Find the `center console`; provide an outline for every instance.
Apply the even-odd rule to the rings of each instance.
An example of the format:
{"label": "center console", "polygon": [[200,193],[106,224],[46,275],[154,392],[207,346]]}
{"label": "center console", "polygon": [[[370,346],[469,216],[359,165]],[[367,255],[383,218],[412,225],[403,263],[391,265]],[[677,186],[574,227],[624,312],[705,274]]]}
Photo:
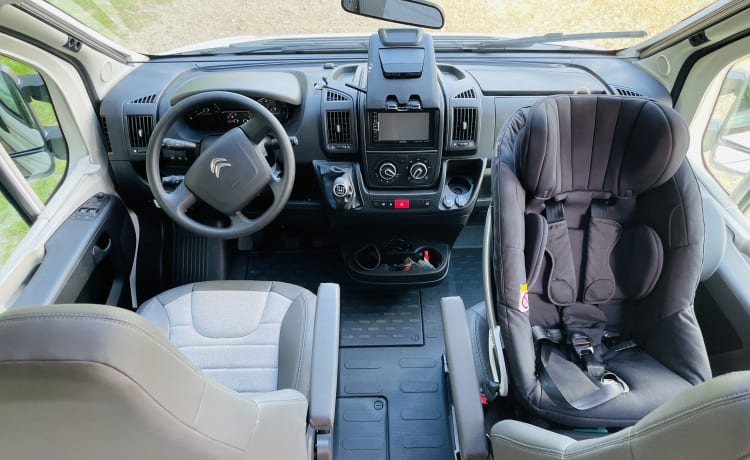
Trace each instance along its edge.
{"label": "center console", "polygon": [[439,174],[444,121],[444,96],[438,80],[432,37],[418,29],[382,29],[370,38],[366,94],[360,94],[360,102],[364,107],[365,121],[362,125],[362,138],[366,140],[363,151],[363,161],[366,183],[374,188],[429,187],[434,185]]}
{"label": "center console", "polygon": [[[330,221],[339,238],[348,274],[357,281],[368,284],[409,286],[435,284],[445,276],[449,268],[451,246],[468,220],[477,198],[486,163],[484,157],[472,156],[474,143],[466,144],[470,131],[476,140],[479,99],[467,100],[455,95],[468,94],[466,90],[445,78],[436,62],[432,37],[417,28],[381,29],[370,37],[368,64],[351,73],[339,68],[333,75],[349,75],[349,80],[343,84],[325,81],[322,106],[327,151],[337,157],[324,161],[315,161],[314,165]],[[471,119],[457,119],[466,110],[474,111]],[[445,157],[446,141],[451,154]],[[446,98],[446,90],[456,94]],[[463,108],[471,104],[478,104],[469,109]],[[351,160],[355,154],[360,161]]]}

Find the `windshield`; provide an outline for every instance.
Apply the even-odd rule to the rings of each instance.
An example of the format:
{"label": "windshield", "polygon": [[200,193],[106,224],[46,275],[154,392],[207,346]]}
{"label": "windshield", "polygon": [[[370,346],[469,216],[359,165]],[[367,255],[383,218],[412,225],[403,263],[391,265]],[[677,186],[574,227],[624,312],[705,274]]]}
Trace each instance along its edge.
{"label": "windshield", "polygon": [[[340,0],[169,0],[49,0],[52,4],[111,39],[143,54],[162,54],[178,49],[192,48],[198,43],[233,37],[245,43],[254,37],[309,34],[328,35],[339,33],[371,33],[382,27],[394,24],[348,14],[340,7]],[[439,32],[515,37],[553,33],[575,34],[597,32],[643,31],[647,34],[641,37],[596,39],[566,42],[564,46],[621,49],[635,44],[664,30],[712,2],[705,0],[582,0],[437,0],[445,13],[445,26]],[[206,44],[207,48],[215,48],[218,44]]]}

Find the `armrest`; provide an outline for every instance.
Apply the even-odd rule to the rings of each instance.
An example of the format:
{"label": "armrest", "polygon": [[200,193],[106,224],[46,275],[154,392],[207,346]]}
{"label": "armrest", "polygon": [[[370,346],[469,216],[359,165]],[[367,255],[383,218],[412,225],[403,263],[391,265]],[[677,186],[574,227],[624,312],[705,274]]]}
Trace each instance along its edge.
{"label": "armrest", "polygon": [[[219,429],[227,430],[231,428],[236,431],[244,432],[249,430],[249,427],[255,427],[250,436],[250,441],[240,458],[282,458],[287,459],[300,458],[300,453],[306,451],[306,438],[304,434],[305,420],[307,409],[307,401],[303,394],[291,389],[286,389],[265,393],[252,394],[247,400],[254,404],[257,412],[254,412],[255,418],[251,424],[235,426],[218,425]],[[236,409],[220,406],[216,406],[214,411],[215,421],[228,421],[226,415]],[[202,407],[203,411],[211,404],[207,404]]]}
{"label": "armrest", "polygon": [[480,390],[473,358],[471,342],[464,303],[460,297],[446,297],[441,300],[441,305],[446,354],[452,398],[454,406],[461,458],[467,460],[485,460],[488,456],[487,442],[484,430],[484,416],[480,399]]}
{"label": "armrest", "polygon": [[317,299],[314,328],[309,409],[309,424],[318,432],[327,432],[332,430],[335,416],[335,409],[337,385],[339,346],[339,332],[340,292],[338,284],[324,283],[319,286],[317,294]]}

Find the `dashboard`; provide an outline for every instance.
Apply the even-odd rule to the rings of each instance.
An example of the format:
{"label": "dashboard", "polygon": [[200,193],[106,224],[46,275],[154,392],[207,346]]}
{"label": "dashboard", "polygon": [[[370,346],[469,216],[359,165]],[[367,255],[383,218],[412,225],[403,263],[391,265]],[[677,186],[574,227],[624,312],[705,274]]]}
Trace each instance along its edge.
{"label": "dashboard", "polygon": [[[295,221],[306,221],[315,216],[323,217],[333,230],[345,234],[340,240],[349,272],[362,282],[402,282],[363,267],[356,254],[367,254],[362,248],[374,246],[386,247],[389,241],[410,241],[414,247],[428,245],[443,256],[445,271],[451,246],[471,217],[481,215],[491,203],[489,169],[497,136],[504,124],[516,111],[548,95],[582,93],[647,97],[671,104],[670,94],[659,82],[626,58],[593,52],[551,51],[510,51],[487,53],[436,51],[428,33],[393,38],[382,32],[370,36],[367,51],[307,55],[177,56],[154,59],[138,67],[114,87],[100,105],[100,117],[112,170],[120,194],[132,210],[153,205],[144,167],[149,138],[158,120],[174,105],[193,95],[213,91],[235,92],[256,100],[280,121],[293,143],[296,172],[294,190],[282,216],[301,215]],[[196,106],[172,126],[167,136],[199,147],[185,156],[162,150],[162,171],[178,180],[210,140],[254,117],[252,112],[244,109],[215,102]],[[420,63],[404,57],[404,48],[419,48]],[[443,271],[419,279],[430,283],[445,275]]]}
{"label": "dashboard", "polygon": [[[239,56],[230,61],[212,56],[156,59],[141,65],[114,87],[100,105],[100,118],[105,135],[109,157],[118,170],[134,175],[139,168],[129,168],[145,160],[145,151],[151,131],[158,120],[172,105],[188,95],[211,90],[235,91],[256,99],[270,110],[299,142],[295,149],[298,165],[309,165],[316,160],[337,160],[358,159],[367,141],[367,134],[360,129],[366,122],[364,113],[355,112],[361,93],[347,86],[361,84],[367,69],[367,53],[355,54],[313,55],[303,59],[297,56],[287,62],[284,56]],[[626,59],[607,55],[564,52],[532,53],[507,52],[491,54],[457,53],[436,53],[437,78],[444,106],[441,130],[441,149],[445,156],[491,158],[497,133],[506,119],[518,108],[529,105],[542,96],[586,90],[597,93],[642,95],[670,103],[669,92],[657,81]],[[176,129],[175,135],[196,139],[208,132],[222,132],[245,120],[250,113],[214,104],[196,108]],[[324,79],[329,82],[328,87],[320,87]],[[139,187],[142,192],[147,192],[141,180]],[[139,191],[127,189],[125,194]]]}

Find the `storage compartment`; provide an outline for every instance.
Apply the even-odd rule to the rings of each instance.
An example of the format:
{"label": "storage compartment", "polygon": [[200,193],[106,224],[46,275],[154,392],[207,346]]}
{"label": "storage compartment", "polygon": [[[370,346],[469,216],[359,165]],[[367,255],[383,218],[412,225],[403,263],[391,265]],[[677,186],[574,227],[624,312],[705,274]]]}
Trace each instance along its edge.
{"label": "storage compartment", "polygon": [[366,243],[350,251],[345,251],[346,266],[350,276],[357,281],[370,284],[401,285],[428,285],[437,283],[444,278],[448,270],[450,251],[448,244],[440,244],[424,243],[418,244],[396,239],[383,242],[376,242]]}
{"label": "storage compartment", "polygon": [[447,210],[472,208],[478,196],[478,192],[483,176],[485,165],[484,159],[453,159],[446,161],[445,165],[446,171],[445,185],[443,189],[439,206],[441,210]]}

